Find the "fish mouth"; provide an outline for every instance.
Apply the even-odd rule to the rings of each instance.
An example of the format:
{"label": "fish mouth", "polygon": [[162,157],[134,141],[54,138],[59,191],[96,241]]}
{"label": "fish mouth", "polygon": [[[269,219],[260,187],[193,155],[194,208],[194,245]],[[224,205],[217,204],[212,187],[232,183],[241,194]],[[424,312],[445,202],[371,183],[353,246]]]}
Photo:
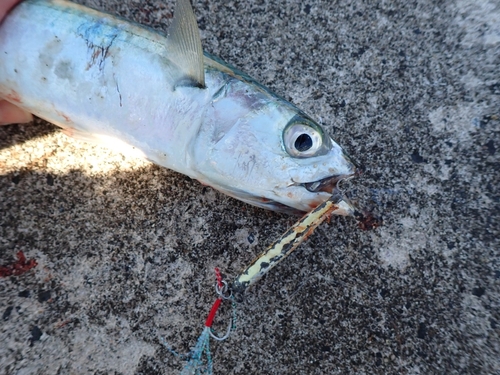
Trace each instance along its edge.
{"label": "fish mouth", "polygon": [[352,178],[356,174],[347,174],[330,176],[313,182],[303,183],[299,185],[302,186],[310,192],[315,193],[325,192],[331,194],[332,194],[335,189],[340,181],[345,180]]}

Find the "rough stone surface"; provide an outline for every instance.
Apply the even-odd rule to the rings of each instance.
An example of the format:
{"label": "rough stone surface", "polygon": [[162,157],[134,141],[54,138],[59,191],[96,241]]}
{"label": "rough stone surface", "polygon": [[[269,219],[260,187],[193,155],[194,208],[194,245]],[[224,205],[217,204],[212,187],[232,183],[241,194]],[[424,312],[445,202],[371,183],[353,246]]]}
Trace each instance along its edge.
{"label": "rough stone surface", "polygon": [[[500,146],[500,4],[496,1],[313,1],[283,0],[235,1],[193,1],[206,50],[241,68],[321,121],[338,142],[366,168],[366,174],[346,187],[360,202],[384,216],[384,226],[371,232],[360,231],[353,220],[335,218],[323,226],[295,253],[256,286],[238,308],[238,328],[227,342],[212,343],[214,367],[217,374],[500,374],[499,150]],[[0,279],[0,374],[171,374],[180,371],[184,363],[161,345],[160,336],[182,353],[194,345],[214,297],[213,268],[218,265],[230,278],[296,220],[237,202],[174,172],[64,137],[54,126],[38,121],[34,125],[0,127],[0,265],[12,262],[20,250],[39,264],[27,274]],[[161,0],[81,0],[90,5],[165,31],[171,19],[174,2]],[[215,325],[223,331],[230,313],[227,305]]]}

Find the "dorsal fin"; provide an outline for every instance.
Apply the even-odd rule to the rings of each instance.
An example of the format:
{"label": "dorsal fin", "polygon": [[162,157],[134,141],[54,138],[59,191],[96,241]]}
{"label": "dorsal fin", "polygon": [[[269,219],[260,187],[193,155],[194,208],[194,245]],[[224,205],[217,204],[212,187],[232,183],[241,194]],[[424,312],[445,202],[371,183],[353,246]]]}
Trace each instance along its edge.
{"label": "dorsal fin", "polygon": [[170,52],[173,54],[172,59],[178,66],[183,71],[184,75],[176,86],[180,85],[185,86],[193,86],[201,88],[205,88],[204,67],[204,60],[199,31],[192,7],[189,0],[177,0],[175,8],[173,21],[168,30],[168,35],[167,40],[169,43]]}

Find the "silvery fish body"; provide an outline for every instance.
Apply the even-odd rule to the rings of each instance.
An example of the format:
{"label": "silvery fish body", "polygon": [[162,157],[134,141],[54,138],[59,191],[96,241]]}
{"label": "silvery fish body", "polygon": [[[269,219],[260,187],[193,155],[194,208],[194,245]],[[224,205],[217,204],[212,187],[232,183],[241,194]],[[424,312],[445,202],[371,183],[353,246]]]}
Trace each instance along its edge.
{"label": "silvery fish body", "polygon": [[85,140],[98,142],[141,155],[155,163],[187,175],[234,197],[255,205],[271,209],[307,211],[329,198],[337,180],[353,175],[355,168],[343,151],[313,120],[291,104],[280,98],[239,71],[201,52],[201,45],[195,19],[188,0],[178,0],[173,21],[167,36],[119,18],[63,0],[25,0],[15,7],[0,25],[0,96],[26,110],[63,128],[66,134]]}

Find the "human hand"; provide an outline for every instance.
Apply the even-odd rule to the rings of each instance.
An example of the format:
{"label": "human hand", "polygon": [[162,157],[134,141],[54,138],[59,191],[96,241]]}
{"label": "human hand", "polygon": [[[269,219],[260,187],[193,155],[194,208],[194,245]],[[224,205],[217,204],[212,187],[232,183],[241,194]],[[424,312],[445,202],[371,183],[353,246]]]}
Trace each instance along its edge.
{"label": "human hand", "polygon": [[[32,121],[33,119],[31,114],[23,110],[4,100],[0,99],[0,125],[10,124],[15,123],[24,123]],[[7,13],[14,5],[21,0],[0,0],[0,23]]]}
{"label": "human hand", "polygon": [[0,21],[4,18],[6,14],[13,6],[19,2],[21,1],[19,0],[2,0],[0,3]]}

